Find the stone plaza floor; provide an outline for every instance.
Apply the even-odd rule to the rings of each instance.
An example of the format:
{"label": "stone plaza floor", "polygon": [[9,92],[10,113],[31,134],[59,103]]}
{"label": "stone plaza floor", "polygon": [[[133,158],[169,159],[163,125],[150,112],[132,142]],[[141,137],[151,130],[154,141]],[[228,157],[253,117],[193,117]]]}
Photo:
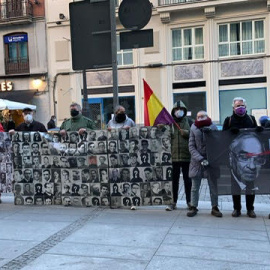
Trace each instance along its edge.
{"label": "stone plaza floor", "polygon": [[166,212],[164,206],[154,207],[141,207],[136,211],[122,209],[98,208],[81,208],[58,206],[13,206],[13,196],[4,194],[2,198],[3,202],[0,206],[0,269],[31,269],[35,270],[52,269],[87,269],[139,269],[155,270],[160,269],[257,269],[270,269],[270,221],[268,217],[270,210],[270,195],[257,195],[255,202],[256,219],[248,218],[243,204],[242,216],[238,218],[231,218],[232,207],[231,196],[219,196],[220,208],[223,213],[223,218],[217,218],[210,215],[211,208],[207,184],[204,180],[200,192],[199,212],[197,216],[190,218],[186,216],[186,208],[184,191],[181,183],[177,211]]}

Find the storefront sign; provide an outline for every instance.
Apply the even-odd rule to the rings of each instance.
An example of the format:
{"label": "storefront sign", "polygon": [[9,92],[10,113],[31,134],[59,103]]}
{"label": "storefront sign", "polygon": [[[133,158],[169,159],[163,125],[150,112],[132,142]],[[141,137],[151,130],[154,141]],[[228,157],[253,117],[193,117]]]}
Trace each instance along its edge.
{"label": "storefront sign", "polygon": [[22,35],[6,36],[4,38],[4,43],[9,43],[22,42],[26,42],[28,41],[28,37],[27,34],[20,34]]}
{"label": "storefront sign", "polygon": [[3,81],[5,82],[1,82],[0,85],[0,91],[9,91],[13,90],[13,86],[12,82],[8,81]]}

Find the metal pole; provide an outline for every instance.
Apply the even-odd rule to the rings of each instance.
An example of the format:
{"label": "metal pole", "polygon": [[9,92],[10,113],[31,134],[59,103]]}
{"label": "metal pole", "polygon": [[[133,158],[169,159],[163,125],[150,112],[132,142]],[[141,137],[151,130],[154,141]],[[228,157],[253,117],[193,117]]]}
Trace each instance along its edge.
{"label": "metal pole", "polygon": [[82,114],[87,117],[90,118],[90,109],[88,101],[87,87],[86,76],[86,70],[84,70],[82,71],[83,77],[83,105]]}
{"label": "metal pole", "polygon": [[110,11],[111,31],[111,40],[112,60],[112,69],[113,89],[113,104],[114,108],[119,104],[118,91],[118,83],[117,64],[117,48],[116,31],[116,27],[115,8],[115,0],[110,0]]}

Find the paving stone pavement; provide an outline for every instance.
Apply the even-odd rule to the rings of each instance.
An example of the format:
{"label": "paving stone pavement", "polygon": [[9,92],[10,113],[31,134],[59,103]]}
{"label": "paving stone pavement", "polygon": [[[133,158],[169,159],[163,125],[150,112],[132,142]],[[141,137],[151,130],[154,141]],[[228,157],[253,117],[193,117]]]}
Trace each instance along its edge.
{"label": "paving stone pavement", "polygon": [[[141,207],[136,211],[121,209],[97,208],[81,208],[58,206],[14,206],[12,195],[3,195],[3,202],[0,206],[0,269],[23,269],[28,270],[61,269],[111,269],[144,269],[148,270],[167,269],[270,269],[270,221],[267,216],[270,212],[270,195],[257,195],[255,203],[257,219],[247,218],[243,207],[242,216],[238,218],[231,218],[232,205],[231,196],[219,196],[220,208],[224,214],[223,218],[216,218],[210,215],[211,207],[207,182],[203,180],[200,192],[199,212],[197,216],[189,219],[186,215],[186,208],[184,190],[181,180],[178,204],[178,211],[166,212],[164,206],[154,207]],[[242,199],[244,203],[244,195]]]}

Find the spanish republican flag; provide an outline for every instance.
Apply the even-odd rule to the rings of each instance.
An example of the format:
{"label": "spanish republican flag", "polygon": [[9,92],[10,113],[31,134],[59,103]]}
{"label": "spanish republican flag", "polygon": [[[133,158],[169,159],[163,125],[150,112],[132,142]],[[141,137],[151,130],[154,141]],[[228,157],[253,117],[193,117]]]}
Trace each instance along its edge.
{"label": "spanish republican flag", "polygon": [[149,85],[148,85],[144,79],[143,78],[144,88],[144,125],[147,126],[154,126],[160,124],[173,124],[174,120],[170,114],[162,104],[153,92]]}

